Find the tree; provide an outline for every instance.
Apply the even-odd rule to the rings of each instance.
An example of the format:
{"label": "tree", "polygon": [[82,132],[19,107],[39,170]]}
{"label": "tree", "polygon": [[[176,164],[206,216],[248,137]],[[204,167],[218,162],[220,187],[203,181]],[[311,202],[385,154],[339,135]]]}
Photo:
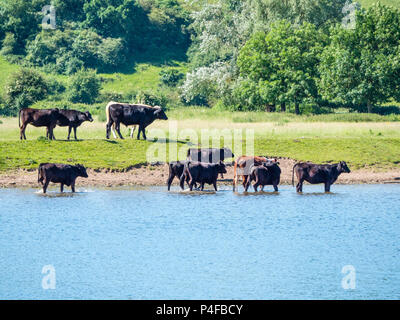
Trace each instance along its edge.
{"label": "tree", "polygon": [[325,39],[323,33],[317,30],[315,26],[309,23],[304,23],[301,27],[296,27],[284,20],[273,24],[268,33],[256,33],[246,44],[242,49],[238,58],[238,66],[240,71],[240,75],[247,81],[251,81],[257,86],[260,98],[258,102],[265,106],[269,104],[280,104],[284,110],[287,103],[294,103],[296,114],[300,113],[299,105],[304,102],[311,101],[315,101],[319,100],[316,82],[318,75],[319,54],[321,53]]}
{"label": "tree", "polygon": [[372,112],[373,105],[388,102],[392,98],[399,99],[400,75],[400,11],[391,7],[384,6],[377,4],[366,10],[358,10],[355,30],[350,30],[338,27],[332,31],[331,44],[324,50],[320,67],[321,79],[318,84],[323,97],[341,105],[347,106],[357,110]]}
{"label": "tree", "polygon": [[68,89],[68,96],[70,101],[77,103],[77,102],[84,103],[94,103],[99,94],[101,86],[100,81],[95,72],[82,69],[73,76],[72,81]]}
{"label": "tree", "polygon": [[28,107],[35,102],[44,99],[48,93],[48,84],[41,74],[36,71],[29,69],[21,69],[13,74],[6,85],[5,102],[7,109],[7,115],[16,115],[19,109]]}

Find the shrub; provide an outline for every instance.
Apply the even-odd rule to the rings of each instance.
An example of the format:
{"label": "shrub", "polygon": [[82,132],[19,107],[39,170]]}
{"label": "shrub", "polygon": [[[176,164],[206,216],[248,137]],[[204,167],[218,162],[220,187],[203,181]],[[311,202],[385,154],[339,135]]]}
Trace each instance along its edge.
{"label": "shrub", "polygon": [[7,55],[14,54],[17,50],[17,46],[18,46],[17,42],[13,33],[6,33],[6,35],[2,43],[2,48],[0,52],[3,55]]}
{"label": "shrub", "polygon": [[68,89],[68,99],[72,102],[90,103],[94,103],[98,96],[101,86],[99,78],[97,76],[95,71],[90,71],[82,69],[73,76],[72,81]]}
{"label": "shrub", "polygon": [[16,115],[19,109],[28,107],[35,102],[44,99],[48,93],[48,85],[42,75],[34,70],[23,68],[12,75],[6,86],[6,92],[5,96],[6,100],[6,107],[4,111],[6,115]]}
{"label": "shrub", "polygon": [[161,83],[165,85],[170,86],[172,87],[177,85],[182,78],[183,80],[184,74],[178,70],[174,68],[168,68],[166,69],[162,69],[159,73]]}

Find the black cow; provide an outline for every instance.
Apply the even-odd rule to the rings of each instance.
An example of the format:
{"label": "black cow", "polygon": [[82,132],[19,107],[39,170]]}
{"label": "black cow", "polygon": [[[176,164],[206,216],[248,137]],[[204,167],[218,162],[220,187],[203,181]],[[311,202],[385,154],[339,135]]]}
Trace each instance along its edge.
{"label": "black cow", "polygon": [[310,163],[298,163],[294,165],[292,173],[292,184],[294,187],[294,173],[296,172],[298,183],[296,187],[296,192],[302,192],[303,182],[306,181],[312,184],[316,184],[325,183],[325,192],[330,192],[330,187],[337,179],[341,173],[351,173],[345,161],[341,161],[340,163],[336,164],[325,164],[321,165]]}
{"label": "black cow", "polygon": [[[235,156],[229,148],[190,148],[187,152],[187,159],[190,160],[199,162],[212,163],[217,163],[226,159],[224,158],[231,158]],[[221,174],[222,179],[223,178],[223,174]]]}
{"label": "black cow", "polygon": [[199,183],[201,187],[201,191],[205,190],[204,189],[204,184],[206,183],[214,186],[215,191],[217,191],[217,180],[218,174],[227,172],[224,164],[221,160],[219,163],[210,163],[194,162],[188,161],[185,166],[183,173],[180,179],[180,185],[181,189],[184,189],[184,182],[189,178],[189,187],[192,192],[194,184]]}
{"label": "black cow", "polygon": [[31,124],[36,127],[47,127],[47,137],[51,140],[55,139],[53,132],[56,125],[59,114],[59,108],[51,109],[42,109],[24,108],[19,111],[19,119],[20,135],[20,139],[26,139],[25,131],[28,124]]}
{"label": "black cow", "polygon": [[82,112],[75,110],[61,110],[60,109],[59,114],[57,121],[57,125],[63,127],[68,126],[68,135],[67,139],[70,140],[71,129],[73,128],[74,130],[74,134],[75,140],[77,140],[76,131],[78,126],[79,127],[84,121],[88,121],[93,122],[93,119],[89,111],[83,112]]}
{"label": "black cow", "polygon": [[112,125],[115,123],[115,128],[120,138],[123,139],[123,137],[120,132],[120,124],[122,123],[126,126],[135,125],[139,125],[137,139],[140,139],[140,133],[142,132],[144,140],[146,140],[145,128],[157,119],[164,120],[168,120],[168,118],[164,112],[160,107],[153,107],[145,105],[133,104],[129,104],[114,102],[110,102],[106,107],[107,124],[106,133],[106,138],[109,139],[109,137]]}
{"label": "black cow", "polygon": [[278,190],[278,186],[280,182],[281,168],[277,165],[280,163],[273,161],[268,161],[259,166],[253,166],[250,172],[249,178],[246,183],[245,190],[247,192],[251,182],[254,181],[256,182],[253,185],[255,191],[257,192],[260,185],[263,192],[265,185],[273,185],[275,192],[279,191]]}
{"label": "black cow", "polygon": [[43,193],[46,193],[47,188],[50,182],[57,183],[61,183],[60,191],[63,192],[64,185],[71,186],[72,192],[75,192],[75,184],[76,178],[80,176],[86,178],[88,177],[85,167],[79,164],[75,165],[62,164],[48,163],[43,163],[39,165],[38,172],[38,183],[41,183],[43,187]]}

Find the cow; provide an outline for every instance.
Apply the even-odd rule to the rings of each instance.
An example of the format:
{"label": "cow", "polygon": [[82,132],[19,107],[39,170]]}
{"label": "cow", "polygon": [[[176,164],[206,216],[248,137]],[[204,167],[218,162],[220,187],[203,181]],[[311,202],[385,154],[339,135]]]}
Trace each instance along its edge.
{"label": "cow", "polygon": [[[185,165],[187,164],[187,161],[173,161],[168,164],[169,168],[169,175],[167,181],[168,191],[170,191],[170,189],[173,179],[176,177],[178,177],[179,181],[183,173]],[[186,177],[186,182],[189,183],[189,176]],[[195,183],[195,188],[197,188],[197,186]]]}
{"label": "cow", "polygon": [[42,109],[24,108],[19,111],[18,117],[20,132],[20,140],[26,139],[25,131],[28,124],[30,124],[36,127],[47,127],[47,131],[46,136],[51,140],[55,140],[53,131],[56,125],[59,114],[59,108],[49,109]]}
{"label": "cow", "polygon": [[57,125],[63,127],[68,126],[68,135],[67,139],[70,140],[71,129],[73,128],[74,130],[74,137],[76,141],[77,139],[76,133],[77,127],[78,127],[85,121],[93,122],[93,119],[89,111],[83,112],[82,112],[75,110],[61,110],[60,109],[59,114],[57,121]]}
{"label": "cow", "polygon": [[83,177],[87,179],[88,175],[85,167],[79,164],[75,165],[62,164],[50,163],[41,163],[38,168],[38,181],[43,187],[43,193],[46,193],[47,188],[50,182],[57,183],[61,183],[60,191],[63,192],[64,185],[71,186],[72,192],[75,192],[75,182],[77,177]]}
{"label": "cow", "polygon": [[250,174],[245,187],[245,192],[247,192],[250,185],[252,181],[256,181],[253,185],[255,191],[257,192],[260,185],[263,192],[265,185],[273,185],[275,192],[277,192],[280,181],[281,170],[278,162],[272,161],[266,161],[262,165],[258,166],[253,166],[251,169]]}
{"label": "cow", "polygon": [[114,102],[109,102],[106,107],[107,124],[106,131],[106,138],[109,139],[111,128],[115,122],[115,128],[120,138],[124,139],[120,131],[120,125],[121,123],[127,126],[134,125],[139,125],[139,128],[137,138],[139,141],[141,132],[143,137],[146,140],[145,128],[157,119],[164,120],[168,120],[168,118],[163,110],[159,106],[153,107],[145,105],[137,104],[130,104]]}
{"label": "cow", "polygon": [[292,184],[294,187],[294,174],[295,172],[298,180],[298,184],[296,186],[296,191],[301,193],[303,188],[303,182],[306,181],[312,184],[316,184],[325,183],[325,192],[330,192],[330,186],[335,183],[335,182],[341,173],[349,173],[351,172],[347,165],[343,160],[339,163],[335,164],[324,164],[302,163],[296,163],[293,168],[292,173]]}
{"label": "cow", "polygon": [[221,160],[219,163],[208,163],[187,161],[182,175],[180,179],[180,186],[183,191],[184,187],[184,182],[188,180],[190,191],[192,191],[195,184],[199,182],[201,191],[205,190],[204,189],[204,184],[206,183],[214,186],[215,191],[217,191],[217,182],[218,174],[227,172],[224,164]]}
{"label": "cow", "polygon": [[235,160],[234,165],[233,191],[237,190],[236,189],[236,185],[238,184],[239,176],[241,176],[243,181],[243,187],[245,188],[247,184],[248,178],[250,174],[252,167],[261,165],[266,162],[271,161],[277,162],[277,160],[275,159],[268,159],[267,157],[257,156],[246,156],[244,155]]}
{"label": "cow", "polygon": [[[235,156],[234,155],[230,149],[225,147],[223,148],[189,148],[187,152],[187,160],[190,160],[200,162],[213,163],[217,163],[220,161],[224,161],[226,157],[227,158],[231,158]],[[222,173],[220,178],[224,178]]]}

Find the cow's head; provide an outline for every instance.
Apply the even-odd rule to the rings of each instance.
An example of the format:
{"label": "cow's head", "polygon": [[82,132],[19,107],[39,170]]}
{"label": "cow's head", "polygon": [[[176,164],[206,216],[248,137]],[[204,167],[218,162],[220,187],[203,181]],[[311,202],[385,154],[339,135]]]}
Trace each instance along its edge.
{"label": "cow's head", "polygon": [[219,163],[217,163],[217,169],[218,173],[223,173],[221,174],[227,173],[225,165],[222,161],[219,161]]}
{"label": "cow's head", "polygon": [[88,175],[86,169],[83,165],[79,164],[78,164],[74,167],[76,167],[78,171],[78,175],[85,178],[88,178]]}
{"label": "cow's head", "polygon": [[89,111],[86,111],[84,114],[86,118],[85,120],[91,122],[93,122],[93,119]]}
{"label": "cow's head", "polygon": [[154,110],[154,114],[156,119],[164,120],[168,120],[168,118],[165,113],[162,109],[161,107],[157,106],[153,108],[156,110]]}
{"label": "cow's head", "polygon": [[347,165],[345,161],[341,161],[338,165],[337,168],[339,172],[351,173],[349,172],[351,172]]}
{"label": "cow's head", "polygon": [[223,159],[229,158],[233,158],[234,156],[233,152],[228,148],[225,147],[221,150],[223,150],[223,157],[224,155]]}

